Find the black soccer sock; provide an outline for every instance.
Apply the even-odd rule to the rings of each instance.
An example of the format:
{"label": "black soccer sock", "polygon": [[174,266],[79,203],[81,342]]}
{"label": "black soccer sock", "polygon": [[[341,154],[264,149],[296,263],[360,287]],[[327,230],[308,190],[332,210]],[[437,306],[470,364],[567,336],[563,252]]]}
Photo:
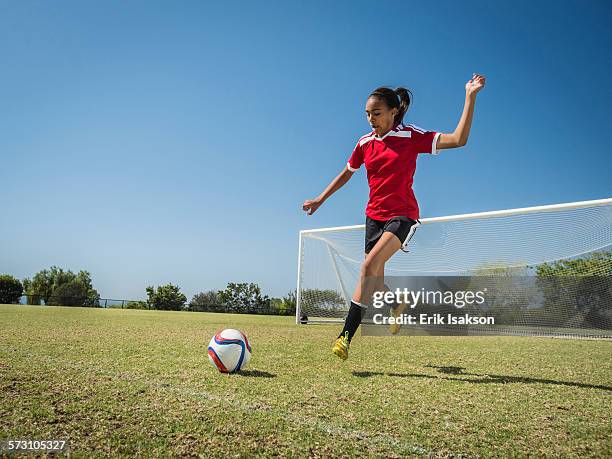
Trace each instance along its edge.
{"label": "black soccer sock", "polygon": [[357,330],[360,324],[365,313],[367,308],[358,305],[351,301],[351,305],[342,331],[339,336],[340,337],[344,336],[347,330],[349,334],[348,337],[349,343]]}

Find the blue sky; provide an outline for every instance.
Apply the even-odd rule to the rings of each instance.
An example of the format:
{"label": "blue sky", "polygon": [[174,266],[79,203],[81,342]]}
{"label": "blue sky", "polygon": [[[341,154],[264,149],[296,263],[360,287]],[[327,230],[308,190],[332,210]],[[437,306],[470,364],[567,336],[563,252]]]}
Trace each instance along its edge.
{"label": "blue sky", "polygon": [[405,120],[435,131],[452,132],[461,114],[466,82],[474,71],[486,75],[488,84],[478,97],[471,136],[466,147],[419,159],[414,188],[424,217],[612,197],[612,156],[604,137],[612,131],[610,75],[612,6],[608,1],[568,2],[271,2],[66,2],[0,1],[0,54],[4,57],[0,79],[0,178],[3,190],[0,223],[0,271],[24,278],[52,265],[90,271],[101,297],[142,299],[146,285],[177,283],[189,297],[199,291],[224,288],[227,282],[257,282],[267,295],[280,296],[295,288],[298,232],[302,229],[363,223],[368,190],[363,169],[310,218],[300,210],[303,200],[316,197],[344,166],[358,137],[370,130],[364,115],[365,98],[377,85],[407,86],[416,98]]}

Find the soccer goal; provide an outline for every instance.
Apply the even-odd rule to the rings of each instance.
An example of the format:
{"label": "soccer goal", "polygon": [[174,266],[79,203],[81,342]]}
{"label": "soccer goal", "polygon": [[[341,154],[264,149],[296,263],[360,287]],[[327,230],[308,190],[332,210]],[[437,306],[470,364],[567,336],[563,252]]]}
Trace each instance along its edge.
{"label": "soccer goal", "polygon": [[[407,253],[399,251],[386,264],[385,277],[452,276],[509,275],[538,277],[560,275],[596,278],[597,291],[588,298],[560,298],[558,307],[548,301],[544,308],[542,301],[515,305],[513,314],[519,314],[522,326],[513,331],[519,334],[612,337],[612,284],[612,198],[597,200],[422,219],[420,226],[410,241]],[[359,279],[360,267],[364,257],[364,225],[302,230],[299,235],[296,323],[342,322],[348,310],[352,294]],[[578,304],[568,304],[575,300]]]}

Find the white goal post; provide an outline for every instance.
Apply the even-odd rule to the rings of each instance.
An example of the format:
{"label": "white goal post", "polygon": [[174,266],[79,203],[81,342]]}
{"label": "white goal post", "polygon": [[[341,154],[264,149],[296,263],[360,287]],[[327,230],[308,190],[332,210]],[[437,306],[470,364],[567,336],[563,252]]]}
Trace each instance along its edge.
{"label": "white goal post", "polygon": [[[542,264],[574,259],[602,251],[612,251],[612,198],[597,200],[437,217],[423,219],[408,247],[409,253],[399,252],[386,263],[385,276],[462,275],[474,275],[491,266],[502,266],[517,269],[533,270]],[[360,266],[364,258],[364,236],[365,224],[348,226],[303,230],[299,233],[296,305],[296,323],[342,322],[348,309],[352,293],[359,279]],[[599,275],[611,275],[605,268]]]}

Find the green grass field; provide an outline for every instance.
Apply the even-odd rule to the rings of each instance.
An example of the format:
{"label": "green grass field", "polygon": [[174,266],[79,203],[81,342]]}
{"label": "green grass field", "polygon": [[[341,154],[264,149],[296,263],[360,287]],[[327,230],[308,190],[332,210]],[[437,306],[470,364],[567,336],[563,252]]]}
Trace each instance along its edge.
{"label": "green grass field", "polygon": [[[73,457],[112,455],[232,457],[271,456],[347,457],[364,456],[397,457],[430,455],[436,457],[477,456],[569,456],[612,457],[612,341],[508,337],[355,337],[349,361],[341,362],[329,353],[338,326],[322,325],[296,326],[292,318],[200,313],[1,305],[0,310],[0,438],[68,439]],[[216,330],[229,327],[245,330],[255,348],[249,369],[241,375],[221,375],[209,364],[206,352],[207,343]]]}

